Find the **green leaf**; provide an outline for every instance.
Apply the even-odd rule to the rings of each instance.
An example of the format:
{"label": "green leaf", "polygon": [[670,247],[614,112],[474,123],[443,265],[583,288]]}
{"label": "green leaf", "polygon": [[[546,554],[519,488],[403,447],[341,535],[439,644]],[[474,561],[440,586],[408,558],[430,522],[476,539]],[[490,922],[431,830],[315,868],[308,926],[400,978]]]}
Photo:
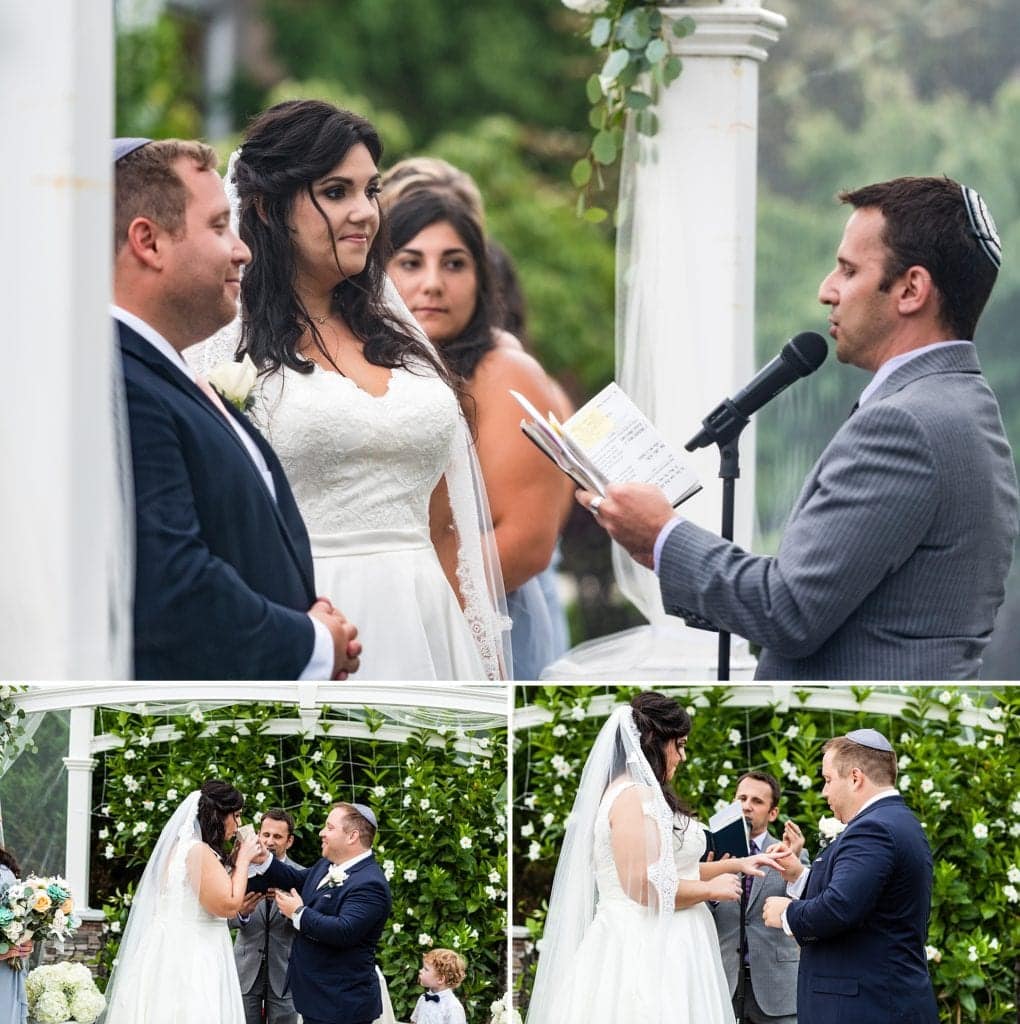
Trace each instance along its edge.
{"label": "green leaf", "polygon": [[658,131],[658,118],[652,109],[646,109],[639,113],[637,119],[637,129],[639,133],[650,137],[655,136]]}
{"label": "green leaf", "polygon": [[655,65],[668,55],[668,47],[665,41],[660,38],[655,38],[650,41],[645,50],[645,56],[649,63]]}
{"label": "green leaf", "polygon": [[662,66],[662,75],[663,83],[666,87],[677,78],[678,78],[682,70],[682,61],[675,55],[666,59]]}
{"label": "green leaf", "polygon": [[673,32],[677,37],[682,38],[692,34],[695,31],[696,25],[693,19],[689,15],[683,18],[678,20],[673,23]]}
{"label": "green leaf", "polygon": [[596,130],[600,130],[605,127],[608,114],[607,107],[600,102],[597,106],[593,106],[589,113],[589,125]]}
{"label": "green leaf", "polygon": [[629,49],[636,50],[643,50],[648,43],[651,36],[647,12],[643,10],[637,10],[625,28],[622,40]]}
{"label": "green leaf", "polygon": [[616,49],[610,53],[599,75],[601,82],[600,84],[609,81],[615,80],[618,76],[628,65],[630,60],[630,55],[626,49]]}
{"label": "green leaf", "polygon": [[593,105],[599,102],[603,96],[603,92],[600,80],[598,74],[592,74],[588,79],[586,83],[586,92],[589,103]]}
{"label": "green leaf", "polygon": [[590,35],[590,42],[593,47],[600,48],[604,46],[609,40],[611,29],[611,20],[605,17],[598,17],[593,24]]}
{"label": "green leaf", "polygon": [[607,216],[607,212],[603,209],[598,207],[591,207],[584,212],[583,219],[590,223],[599,223],[605,220]]}
{"label": "green leaf", "polygon": [[576,188],[582,188],[588,184],[591,179],[592,173],[592,166],[589,158],[583,158],[575,163],[571,171],[571,179]]}
{"label": "green leaf", "polygon": [[603,129],[594,137],[591,149],[594,159],[599,163],[606,165],[612,164],[616,160],[617,146],[612,132]]}
{"label": "green leaf", "polygon": [[626,100],[626,104],[629,109],[636,110],[643,110],[652,104],[651,97],[645,93],[637,90],[631,90],[627,93]]}

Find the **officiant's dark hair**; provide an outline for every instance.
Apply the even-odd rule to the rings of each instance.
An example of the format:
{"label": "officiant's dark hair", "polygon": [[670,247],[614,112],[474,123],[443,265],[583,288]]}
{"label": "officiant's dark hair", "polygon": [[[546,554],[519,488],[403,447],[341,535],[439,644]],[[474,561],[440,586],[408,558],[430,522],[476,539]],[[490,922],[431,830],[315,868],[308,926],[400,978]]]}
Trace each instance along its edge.
{"label": "officiant's dark hair", "polygon": [[666,776],[665,744],[688,737],[691,729],[691,720],[689,714],[675,699],[653,691],[646,691],[638,694],[630,700],[633,722],[638,731],[642,750],[661,786],[663,795],[671,810],[690,817],[692,811],[675,793]]}
{"label": "officiant's dark hair", "polygon": [[[242,333],[238,354],[247,352],[261,372],[277,371],[282,365],[305,374],[313,372],[314,362],[298,354],[298,344],[307,329],[320,353],[340,372],[327,350],[317,326],[295,289],[296,263],[290,220],[295,198],[304,191],[325,222],[329,238],[334,235],[328,217],[313,193],[313,183],[328,175],[356,144],[364,144],[377,166],[383,150],[379,136],[369,120],[320,100],[295,100],[279,103],[255,117],[248,128],[233,171],[240,204],[239,235],[252,250],[252,260],[241,277]],[[331,305],[362,343],[364,356],[371,364],[391,368],[399,366],[414,370],[426,363],[459,394],[460,385],[420,338],[394,321],[383,300],[389,244],[384,221],[380,215],[380,228],[368,251],[365,268],[359,274],[343,278],[333,291]],[[334,248],[337,270],[343,274]]]}
{"label": "officiant's dark hair", "polygon": [[435,224],[446,223],[455,231],[469,252],[475,265],[476,287],[475,307],[471,317],[460,336],[437,345],[438,350],[445,363],[463,379],[470,380],[483,356],[495,346],[494,329],[501,321],[496,293],[493,286],[483,226],[474,211],[457,192],[446,186],[416,185],[401,194],[388,209],[390,237],[394,254],[404,248],[422,231]]}
{"label": "officiant's dark hair", "polygon": [[228,783],[218,780],[209,780],[202,784],[198,805],[197,816],[202,839],[220,858],[223,862],[232,865],[234,854],[227,854],[224,847],[225,839],[225,819],[227,815],[240,811],[244,805],[244,798],[240,791]]}
{"label": "officiant's dark hair", "polygon": [[781,799],[781,787],[777,779],[772,775],[764,771],[752,770],[740,775],[737,781],[737,788],[745,779],[749,779],[764,783],[769,787],[772,801],[769,810],[774,807],[778,807]]}

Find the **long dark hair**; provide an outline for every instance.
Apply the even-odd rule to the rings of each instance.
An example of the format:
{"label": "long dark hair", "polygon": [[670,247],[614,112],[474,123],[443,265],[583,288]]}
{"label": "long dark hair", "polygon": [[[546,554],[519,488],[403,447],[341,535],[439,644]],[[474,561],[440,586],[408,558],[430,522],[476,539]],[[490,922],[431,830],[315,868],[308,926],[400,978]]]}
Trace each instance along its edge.
{"label": "long dark hair", "polygon": [[8,868],[16,878],[20,878],[21,874],[20,868],[17,861],[11,853],[2,847],[0,847],[0,865]]}
{"label": "long dark hair", "polygon": [[[247,352],[260,371],[267,372],[286,366],[304,374],[313,372],[314,363],[298,354],[298,343],[307,329],[320,352],[332,362],[316,326],[295,289],[296,263],[289,222],[295,198],[304,190],[329,229],[330,221],[313,194],[312,184],[329,173],[357,143],[365,146],[377,165],[382,153],[381,140],[368,120],[319,100],[297,100],[280,103],[259,115],[250,123],[233,172],[240,202],[240,236],[252,251],[252,260],[242,276],[242,336],[239,353]],[[389,368],[427,363],[452,387],[449,373],[420,340],[394,323],[382,299],[389,246],[383,221],[367,255],[366,266],[359,274],[343,278],[333,291],[331,305],[363,345],[363,354],[368,362]]]}
{"label": "long dark hair", "polygon": [[212,848],[224,863],[232,866],[235,852],[228,854],[225,850],[225,819],[227,815],[240,811],[244,805],[244,798],[240,791],[228,783],[217,780],[210,780],[203,783],[197,811],[197,815],[202,841]]}
{"label": "long dark hair", "polygon": [[472,316],[460,336],[437,345],[438,352],[448,367],[465,380],[470,380],[483,356],[495,346],[493,328],[499,324],[498,298],[494,288],[483,228],[470,207],[455,193],[448,188],[422,185],[404,193],[388,208],[390,237],[393,251],[397,252],[411,242],[420,232],[437,223],[447,223],[457,233],[474,260],[477,284],[475,306]]}
{"label": "long dark hair", "polygon": [[666,776],[665,745],[689,736],[692,721],[686,710],[674,699],[653,691],[644,691],[632,697],[631,704],[633,721],[639,733],[642,751],[660,784],[664,798],[673,812],[678,812],[687,817],[691,817],[691,810],[674,792]]}

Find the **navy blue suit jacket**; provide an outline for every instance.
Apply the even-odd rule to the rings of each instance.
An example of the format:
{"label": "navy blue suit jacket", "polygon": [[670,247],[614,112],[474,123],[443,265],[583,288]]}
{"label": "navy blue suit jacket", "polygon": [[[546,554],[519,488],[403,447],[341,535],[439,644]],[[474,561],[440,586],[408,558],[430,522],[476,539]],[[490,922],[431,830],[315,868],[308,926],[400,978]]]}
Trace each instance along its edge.
{"label": "navy blue suit jacket", "polygon": [[134,676],[141,679],[296,679],[308,664],[314,645],[314,628],[307,612],[315,600],[313,567],[307,533],[278,458],[246,418],[225,404],[260,448],[274,479],[276,502],[236,432],[194,383],[135,331],[117,320],[130,427],[136,526],[136,570],[134,608]]}
{"label": "navy blue suit jacket", "polygon": [[369,1024],[382,1013],[381,991],[375,966],[376,948],[393,904],[388,884],[373,854],[349,869],[347,878],[340,886],[319,886],[331,863],[323,858],[310,868],[300,869],[274,858],[267,872],[249,881],[250,891],[264,891],[269,887],[298,890],[305,905],[291,949],[287,980],[295,1008],[304,1018],[346,1024]]}
{"label": "navy blue suit jacket", "polygon": [[844,831],[813,863],[803,899],[789,904],[786,921],[802,949],[798,979],[798,1021],[805,1024],[938,1024],[938,1011],[928,971],[925,948],[930,910],[933,870],[931,850],[919,822],[898,794],[878,801],[853,817]]}

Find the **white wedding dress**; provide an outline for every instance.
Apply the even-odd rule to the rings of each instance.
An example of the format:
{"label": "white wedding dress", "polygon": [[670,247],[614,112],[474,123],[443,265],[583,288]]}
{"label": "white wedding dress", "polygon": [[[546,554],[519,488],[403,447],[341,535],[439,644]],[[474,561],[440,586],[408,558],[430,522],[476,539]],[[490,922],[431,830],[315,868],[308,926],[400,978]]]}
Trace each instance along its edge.
{"label": "white wedding dress", "polygon": [[437,557],[429,532],[429,499],[449,463],[458,434],[461,413],[454,392],[432,373],[393,368],[386,393],[374,397],[340,374],[317,367],[308,375],[284,368],[261,379],[252,416],[280,458],[309,533],[314,561],[316,590],[357,626],[364,651],[356,680],[485,679],[489,674],[467,619]]}
{"label": "white wedding dress", "polygon": [[[610,786],[599,806],[594,825],[594,870],[597,893],[594,915],[565,974],[556,988],[553,1012],[547,1018],[563,1024],[617,1024],[626,1020],[647,1024],[733,1024],[734,1017],[713,919],[705,902],[659,916],[629,897],[621,885],[613,855],[609,812],[618,796],[636,783],[630,779]],[[673,855],[677,881],[699,879],[699,861],[706,848],[703,828],[698,822],[677,815],[674,820]],[[643,808],[651,831],[654,827],[655,806],[650,800]]]}
{"label": "white wedding dress", "polygon": [[122,944],[104,1024],[205,1024],[245,1024],[243,1002],[226,919],[213,916],[200,905],[197,892],[202,844],[197,838],[182,838],[171,852],[155,910],[135,942]]}

